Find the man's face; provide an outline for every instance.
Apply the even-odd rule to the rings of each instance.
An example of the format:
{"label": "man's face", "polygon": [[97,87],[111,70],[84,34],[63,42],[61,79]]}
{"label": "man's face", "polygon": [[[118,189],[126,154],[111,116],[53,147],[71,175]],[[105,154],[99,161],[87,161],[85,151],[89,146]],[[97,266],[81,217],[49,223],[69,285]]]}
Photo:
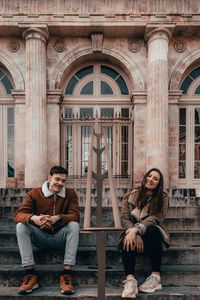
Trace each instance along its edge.
{"label": "man's face", "polygon": [[62,189],[65,185],[66,183],[66,178],[67,178],[66,174],[54,174],[51,176],[50,174],[48,177],[49,183],[50,181],[49,186],[49,190],[55,194],[58,194]]}

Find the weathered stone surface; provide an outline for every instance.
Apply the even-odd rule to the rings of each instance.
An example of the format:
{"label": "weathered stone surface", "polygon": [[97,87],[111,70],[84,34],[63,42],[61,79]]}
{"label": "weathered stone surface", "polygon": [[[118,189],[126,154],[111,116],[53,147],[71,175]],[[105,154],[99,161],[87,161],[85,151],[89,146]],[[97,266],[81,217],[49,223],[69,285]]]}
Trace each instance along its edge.
{"label": "weathered stone surface", "polygon": [[[162,291],[158,291],[151,295],[139,293],[137,296],[137,299],[142,300],[161,300],[159,299],[166,300],[198,300],[200,296],[200,291],[198,287],[163,287]],[[60,294],[58,286],[52,286],[54,287],[42,288],[35,291],[32,295],[24,296],[22,298],[26,300],[31,299],[43,300],[52,299],[54,300],[63,299],[63,295]],[[71,296],[64,297],[72,300],[97,300],[97,287],[92,287],[90,288],[86,287],[81,288],[77,288],[75,294]],[[17,294],[17,288],[9,287],[11,288],[1,287],[0,290],[0,299],[3,300],[5,299],[10,300],[16,300],[21,299],[21,296]],[[106,292],[107,300],[121,300],[121,296],[122,286],[118,287],[107,287]]]}

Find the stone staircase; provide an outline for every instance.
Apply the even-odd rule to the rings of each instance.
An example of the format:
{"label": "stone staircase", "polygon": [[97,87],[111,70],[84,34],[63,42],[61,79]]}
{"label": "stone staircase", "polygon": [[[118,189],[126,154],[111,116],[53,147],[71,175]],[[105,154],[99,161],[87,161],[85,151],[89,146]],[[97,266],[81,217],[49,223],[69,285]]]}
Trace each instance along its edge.
{"label": "stone staircase", "polygon": [[[77,263],[73,270],[73,281],[76,288],[76,293],[72,296],[64,296],[59,293],[59,273],[62,269],[63,255],[63,251],[54,251],[56,252],[34,250],[39,278],[40,289],[27,296],[21,296],[17,294],[17,289],[20,284],[24,274],[21,265],[15,232],[15,225],[12,220],[12,216],[25,197],[28,189],[0,189],[0,300],[9,299],[59,299],[64,297],[68,299],[91,299],[89,300],[97,299],[97,277],[96,254],[96,239],[95,234],[87,234],[82,230],[80,234],[80,240],[77,257]],[[170,201],[170,205],[165,222],[170,233],[171,241],[171,246],[168,250],[164,252],[162,263],[162,276],[163,290],[150,295],[139,293],[136,299],[182,299],[195,300],[200,299],[200,199],[191,194],[191,190],[169,190]],[[107,235],[106,264],[106,291],[107,299],[121,299],[122,282],[124,279],[124,273],[120,253],[116,250],[116,245],[118,234],[112,233]],[[150,270],[147,257],[138,257],[137,262],[137,278],[140,283],[148,275]],[[107,223],[111,220],[111,208],[107,206],[104,209],[104,218]],[[83,217],[84,207],[81,203],[80,211]]]}

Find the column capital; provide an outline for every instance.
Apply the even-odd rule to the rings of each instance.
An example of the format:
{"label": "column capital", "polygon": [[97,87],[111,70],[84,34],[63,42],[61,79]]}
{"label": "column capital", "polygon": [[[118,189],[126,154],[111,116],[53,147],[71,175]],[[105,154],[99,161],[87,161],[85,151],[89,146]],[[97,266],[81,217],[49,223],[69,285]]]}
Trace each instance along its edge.
{"label": "column capital", "polygon": [[48,40],[49,36],[48,30],[43,28],[32,27],[28,27],[30,28],[25,29],[22,34],[22,36],[25,40],[32,39],[39,39],[45,43],[46,44]]}
{"label": "column capital", "polygon": [[131,96],[131,100],[133,104],[133,105],[138,104],[146,104],[147,102],[147,92],[145,91],[141,91],[143,90],[135,91],[136,90],[132,91]]}
{"label": "column capital", "polygon": [[63,95],[63,91],[61,90],[48,90],[47,95],[48,96],[47,101],[48,104],[60,104],[63,100],[64,96]]}
{"label": "column capital", "polygon": [[145,36],[145,40],[149,43],[156,39],[163,39],[167,40],[168,43],[169,41],[172,36],[172,29],[174,28],[168,27],[163,27],[159,26],[161,27],[147,27],[146,30]]}
{"label": "column capital", "polygon": [[15,101],[15,104],[25,104],[25,91],[23,90],[12,90],[12,91],[11,93]]}

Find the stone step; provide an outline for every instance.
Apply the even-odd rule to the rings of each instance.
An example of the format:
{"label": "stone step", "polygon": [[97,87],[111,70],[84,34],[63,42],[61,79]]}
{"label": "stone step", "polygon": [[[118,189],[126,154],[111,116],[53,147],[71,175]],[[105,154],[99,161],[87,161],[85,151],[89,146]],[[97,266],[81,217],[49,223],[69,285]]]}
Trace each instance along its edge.
{"label": "stone step", "polygon": [[167,216],[165,217],[170,218],[200,218],[200,207],[169,207],[167,212]]}
{"label": "stone step", "polygon": [[174,230],[176,231],[169,231],[170,237],[171,242],[170,247],[174,247],[183,245],[185,247],[200,247],[200,230],[194,231],[196,230],[186,231],[178,231]]}
{"label": "stone step", "polygon": [[[196,196],[195,189],[193,188],[179,189],[181,188],[168,188],[167,191],[169,197],[173,197],[177,198],[184,197],[194,197]],[[3,196],[9,196],[22,195],[26,195],[27,193],[31,188],[0,188],[0,197]],[[127,188],[126,188],[120,187],[122,188],[117,188],[117,190],[121,190],[123,195],[124,194],[127,192]],[[81,188],[76,188],[78,191],[83,190],[85,190],[85,186],[84,184],[84,188],[80,189]],[[109,190],[109,188],[105,187],[106,192],[110,191]]]}
{"label": "stone step", "polygon": [[[199,286],[200,270],[200,265],[162,265],[162,282],[163,286],[181,286],[185,285],[190,286]],[[0,265],[0,286],[19,286],[22,280],[24,275],[24,271],[20,265]],[[97,269],[94,269],[87,265],[75,266],[73,270],[72,278],[75,286],[79,286],[86,285],[90,286],[96,284],[97,284]],[[53,285],[58,284],[60,272],[62,271],[62,265],[37,265],[36,269],[39,276],[39,282],[40,286],[49,286]],[[106,270],[106,281],[108,285],[118,286],[125,278],[123,266],[111,266],[113,267]],[[139,282],[141,282],[149,275],[150,271],[150,267],[144,266],[136,266],[136,276]]]}
{"label": "stone step", "polygon": [[[181,231],[185,230],[189,231],[194,230],[199,230],[200,228],[200,214],[199,212],[199,217],[185,217],[187,216],[183,217],[181,215],[178,217],[174,216],[166,217],[163,223],[165,224],[166,228],[170,231],[178,230]],[[104,215],[103,222],[103,227],[107,227],[113,226],[113,218],[109,216]],[[10,215],[4,218],[0,217],[0,224],[1,224],[5,221],[7,224],[7,221],[9,218],[10,222],[9,224],[14,223],[13,220],[14,219],[10,219]],[[82,214],[81,217],[80,226],[83,227],[83,223],[84,217]],[[95,225],[96,219],[97,218],[93,218],[93,221]]]}
{"label": "stone step", "polygon": [[169,231],[172,230],[181,230],[179,231],[188,230],[199,230],[200,228],[200,218],[195,218],[197,219],[191,218],[184,218],[180,217],[182,218],[166,218],[163,223],[164,223],[166,227]]}
{"label": "stone step", "polygon": [[[97,286],[91,287],[77,287],[74,295],[68,296],[64,296],[60,294],[59,286],[57,284],[56,286],[46,287],[40,288],[36,290],[31,294],[26,296],[23,296],[23,300],[46,300],[50,299],[55,300],[59,300],[64,298],[70,300],[99,300],[97,294]],[[180,287],[163,287],[163,289],[152,294],[146,294],[140,293],[136,296],[138,300],[200,300],[200,287],[194,287],[182,286]],[[17,293],[18,287],[0,287],[0,300],[21,300],[22,296]],[[114,286],[106,287],[106,300],[121,300],[122,285],[118,287]]]}
{"label": "stone step", "polygon": [[[192,265],[196,264],[200,266],[200,247],[192,247],[188,248],[170,248],[163,252],[162,263],[164,265],[183,265],[187,263],[188,265]],[[63,262],[64,251],[46,251],[39,250],[34,248],[34,256],[36,264],[62,264]],[[19,252],[18,247],[12,247],[2,246],[0,249],[0,264],[4,265],[13,264],[20,264],[21,262],[20,256]],[[96,247],[79,247],[77,254],[77,265],[81,266],[87,264],[92,266],[96,264]],[[106,247],[106,258],[107,266],[117,266],[122,265],[121,253],[116,248],[112,247]],[[146,256],[142,255],[137,257],[137,265],[149,265],[149,260]]]}
{"label": "stone step", "polygon": [[[190,211],[195,214],[200,210],[200,203],[199,198],[190,198],[190,202],[188,203],[184,202],[178,202],[176,198],[171,197],[170,199],[169,197],[169,206],[168,211],[172,210],[177,213],[180,214],[180,212],[185,213],[185,211]],[[6,210],[13,209],[14,207],[15,211],[22,203],[24,201],[26,197],[24,196],[7,196],[1,197],[0,195],[0,206],[1,208]],[[107,204],[103,203],[102,202],[103,209],[106,210],[106,209],[111,210],[112,208],[112,203]],[[79,206],[81,210],[84,210],[85,204],[86,203],[80,203],[79,201]],[[96,204],[92,204],[91,208],[93,211],[96,207]],[[119,207],[120,209],[121,205],[121,201],[118,201]]]}
{"label": "stone step", "polygon": [[[189,247],[200,247],[200,230],[193,230],[183,231],[171,230],[173,231],[169,231],[171,241],[171,245],[169,246],[178,247],[182,247],[180,246]],[[17,244],[17,240],[15,230],[15,224],[10,225],[10,227],[5,226],[5,222],[4,225],[0,222],[0,247],[3,246],[16,246]],[[96,246],[96,235],[94,234],[88,234],[81,230],[80,234],[79,245],[83,247],[87,246],[94,247]],[[119,235],[119,233],[109,233],[108,235],[107,233],[106,245],[110,247],[116,247]]]}

